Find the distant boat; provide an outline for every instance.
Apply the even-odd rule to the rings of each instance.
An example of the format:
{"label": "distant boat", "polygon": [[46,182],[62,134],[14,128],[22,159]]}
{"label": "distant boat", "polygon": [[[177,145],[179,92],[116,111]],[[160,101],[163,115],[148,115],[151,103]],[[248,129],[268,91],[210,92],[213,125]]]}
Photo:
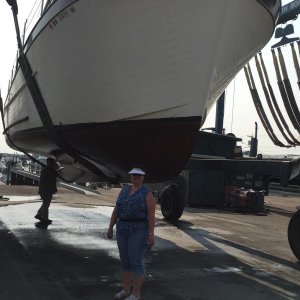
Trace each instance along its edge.
{"label": "distant boat", "polygon": [[2,175],[2,172],[7,169],[7,166],[3,163],[0,161],[0,175]]}
{"label": "distant boat", "polygon": [[[70,180],[79,181],[100,181],[126,178],[128,169],[135,165],[142,165],[147,171],[147,180],[152,181],[163,181],[175,176],[183,169],[192,151],[199,130],[211,106],[235,75],[253,55],[263,48],[272,35],[281,5],[281,1],[253,0],[202,0],[58,0],[48,2],[41,16],[26,41],[24,49],[57,135],[71,149],[87,164],[79,160],[50,138],[35,106],[21,70],[18,66],[10,86],[5,105],[5,122],[12,144],[7,138],[7,143],[13,148],[19,147],[29,152],[55,156],[64,167],[64,176]],[[88,163],[93,165],[100,172],[88,170]]]}

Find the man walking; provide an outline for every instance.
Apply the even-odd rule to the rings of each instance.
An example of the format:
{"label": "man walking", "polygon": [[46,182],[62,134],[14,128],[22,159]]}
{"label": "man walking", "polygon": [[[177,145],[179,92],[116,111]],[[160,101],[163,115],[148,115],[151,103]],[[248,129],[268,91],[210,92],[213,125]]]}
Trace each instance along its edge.
{"label": "man walking", "polygon": [[49,207],[51,203],[52,197],[57,191],[56,182],[56,175],[57,177],[56,168],[56,163],[54,159],[49,157],[47,159],[47,166],[46,166],[42,169],[40,177],[39,190],[38,192],[43,202],[35,217],[36,218],[43,222],[41,223],[47,224],[51,224],[53,220],[49,220]]}

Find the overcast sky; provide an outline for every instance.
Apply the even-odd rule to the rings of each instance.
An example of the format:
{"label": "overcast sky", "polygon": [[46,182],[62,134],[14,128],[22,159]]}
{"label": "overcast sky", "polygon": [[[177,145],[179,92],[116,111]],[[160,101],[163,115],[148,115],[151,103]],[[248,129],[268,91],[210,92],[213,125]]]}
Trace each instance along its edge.
{"label": "overcast sky", "polygon": [[[287,149],[273,145],[267,134],[262,127],[255,109],[253,103],[245,77],[243,70],[236,77],[226,90],[224,123],[225,133],[233,132],[237,137],[243,138],[242,146],[245,150],[249,148],[247,145],[250,136],[254,135],[255,125],[256,121],[258,124],[258,147],[259,153],[268,154],[293,154],[300,155],[300,147]],[[14,25],[11,10],[5,0],[1,0],[0,5],[0,33],[1,37],[0,60],[0,85],[2,97],[4,101],[6,97],[7,88],[12,68],[15,62],[17,46]],[[278,102],[280,99],[270,50],[271,46],[278,41],[273,38],[262,51],[269,73],[270,79],[276,94]],[[291,57],[290,45],[282,48],[285,57],[292,85],[298,106],[300,109],[300,94],[294,68]],[[30,13],[35,13],[31,10],[34,4],[41,2],[38,0],[18,0],[19,12],[19,19],[20,27],[23,28],[23,24]],[[203,127],[214,127],[215,119],[215,108],[213,107]],[[6,145],[3,135],[0,135],[0,152],[8,152],[13,153],[15,151]],[[300,37],[300,18],[292,22],[295,29],[295,33],[292,37]],[[274,124],[274,130],[282,141],[284,140]],[[293,129],[291,124],[289,123],[291,130],[296,137],[300,135]],[[260,95],[264,103],[266,102],[260,89]],[[253,62],[251,62],[252,71],[255,71],[255,66]],[[282,0],[283,5],[291,1],[288,0]],[[266,112],[271,117],[266,105],[265,106]],[[1,121],[0,129],[2,133],[2,123]],[[282,111],[285,111],[282,104]]]}

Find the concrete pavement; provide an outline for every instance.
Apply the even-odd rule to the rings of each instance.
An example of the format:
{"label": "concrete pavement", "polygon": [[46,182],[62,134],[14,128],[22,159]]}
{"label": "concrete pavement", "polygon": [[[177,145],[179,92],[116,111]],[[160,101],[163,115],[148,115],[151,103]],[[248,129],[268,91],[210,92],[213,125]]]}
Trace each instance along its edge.
{"label": "concrete pavement", "polygon": [[[271,196],[266,198],[270,213],[265,216],[229,212],[213,209],[186,208],[182,218],[176,225],[169,224],[164,221],[158,206],[155,233],[156,245],[146,256],[146,278],[142,294],[142,299],[196,300],[201,299],[300,299],[300,266],[289,248],[286,234],[289,218],[300,204],[300,198]],[[40,204],[39,199],[1,202],[0,213],[0,299],[7,300],[30,299],[112,299],[113,295],[120,287],[120,264],[115,240],[106,240],[105,233],[118,190],[110,190],[100,191],[100,196],[80,195],[60,188],[50,208],[50,213],[53,223],[47,230],[37,229],[33,217]],[[36,191],[27,192],[27,197],[34,196]]]}

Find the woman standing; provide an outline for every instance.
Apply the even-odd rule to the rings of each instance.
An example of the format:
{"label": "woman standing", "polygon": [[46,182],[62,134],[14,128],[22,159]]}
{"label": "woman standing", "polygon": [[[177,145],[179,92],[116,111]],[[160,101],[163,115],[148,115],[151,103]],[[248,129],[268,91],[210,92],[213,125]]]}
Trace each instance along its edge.
{"label": "woman standing", "polygon": [[[155,199],[150,191],[143,185],[145,173],[141,168],[133,168],[130,172],[132,185],[125,186],[121,191],[118,197],[115,208],[112,213],[107,236],[110,240],[113,236],[113,227],[117,223],[117,229],[116,234],[123,275],[122,290],[114,296],[115,299],[137,300],[140,299],[140,292],[144,279],[144,255],[147,248],[150,249],[154,244],[155,205],[156,206]],[[131,295],[130,293],[131,281],[133,278],[133,287]]]}

